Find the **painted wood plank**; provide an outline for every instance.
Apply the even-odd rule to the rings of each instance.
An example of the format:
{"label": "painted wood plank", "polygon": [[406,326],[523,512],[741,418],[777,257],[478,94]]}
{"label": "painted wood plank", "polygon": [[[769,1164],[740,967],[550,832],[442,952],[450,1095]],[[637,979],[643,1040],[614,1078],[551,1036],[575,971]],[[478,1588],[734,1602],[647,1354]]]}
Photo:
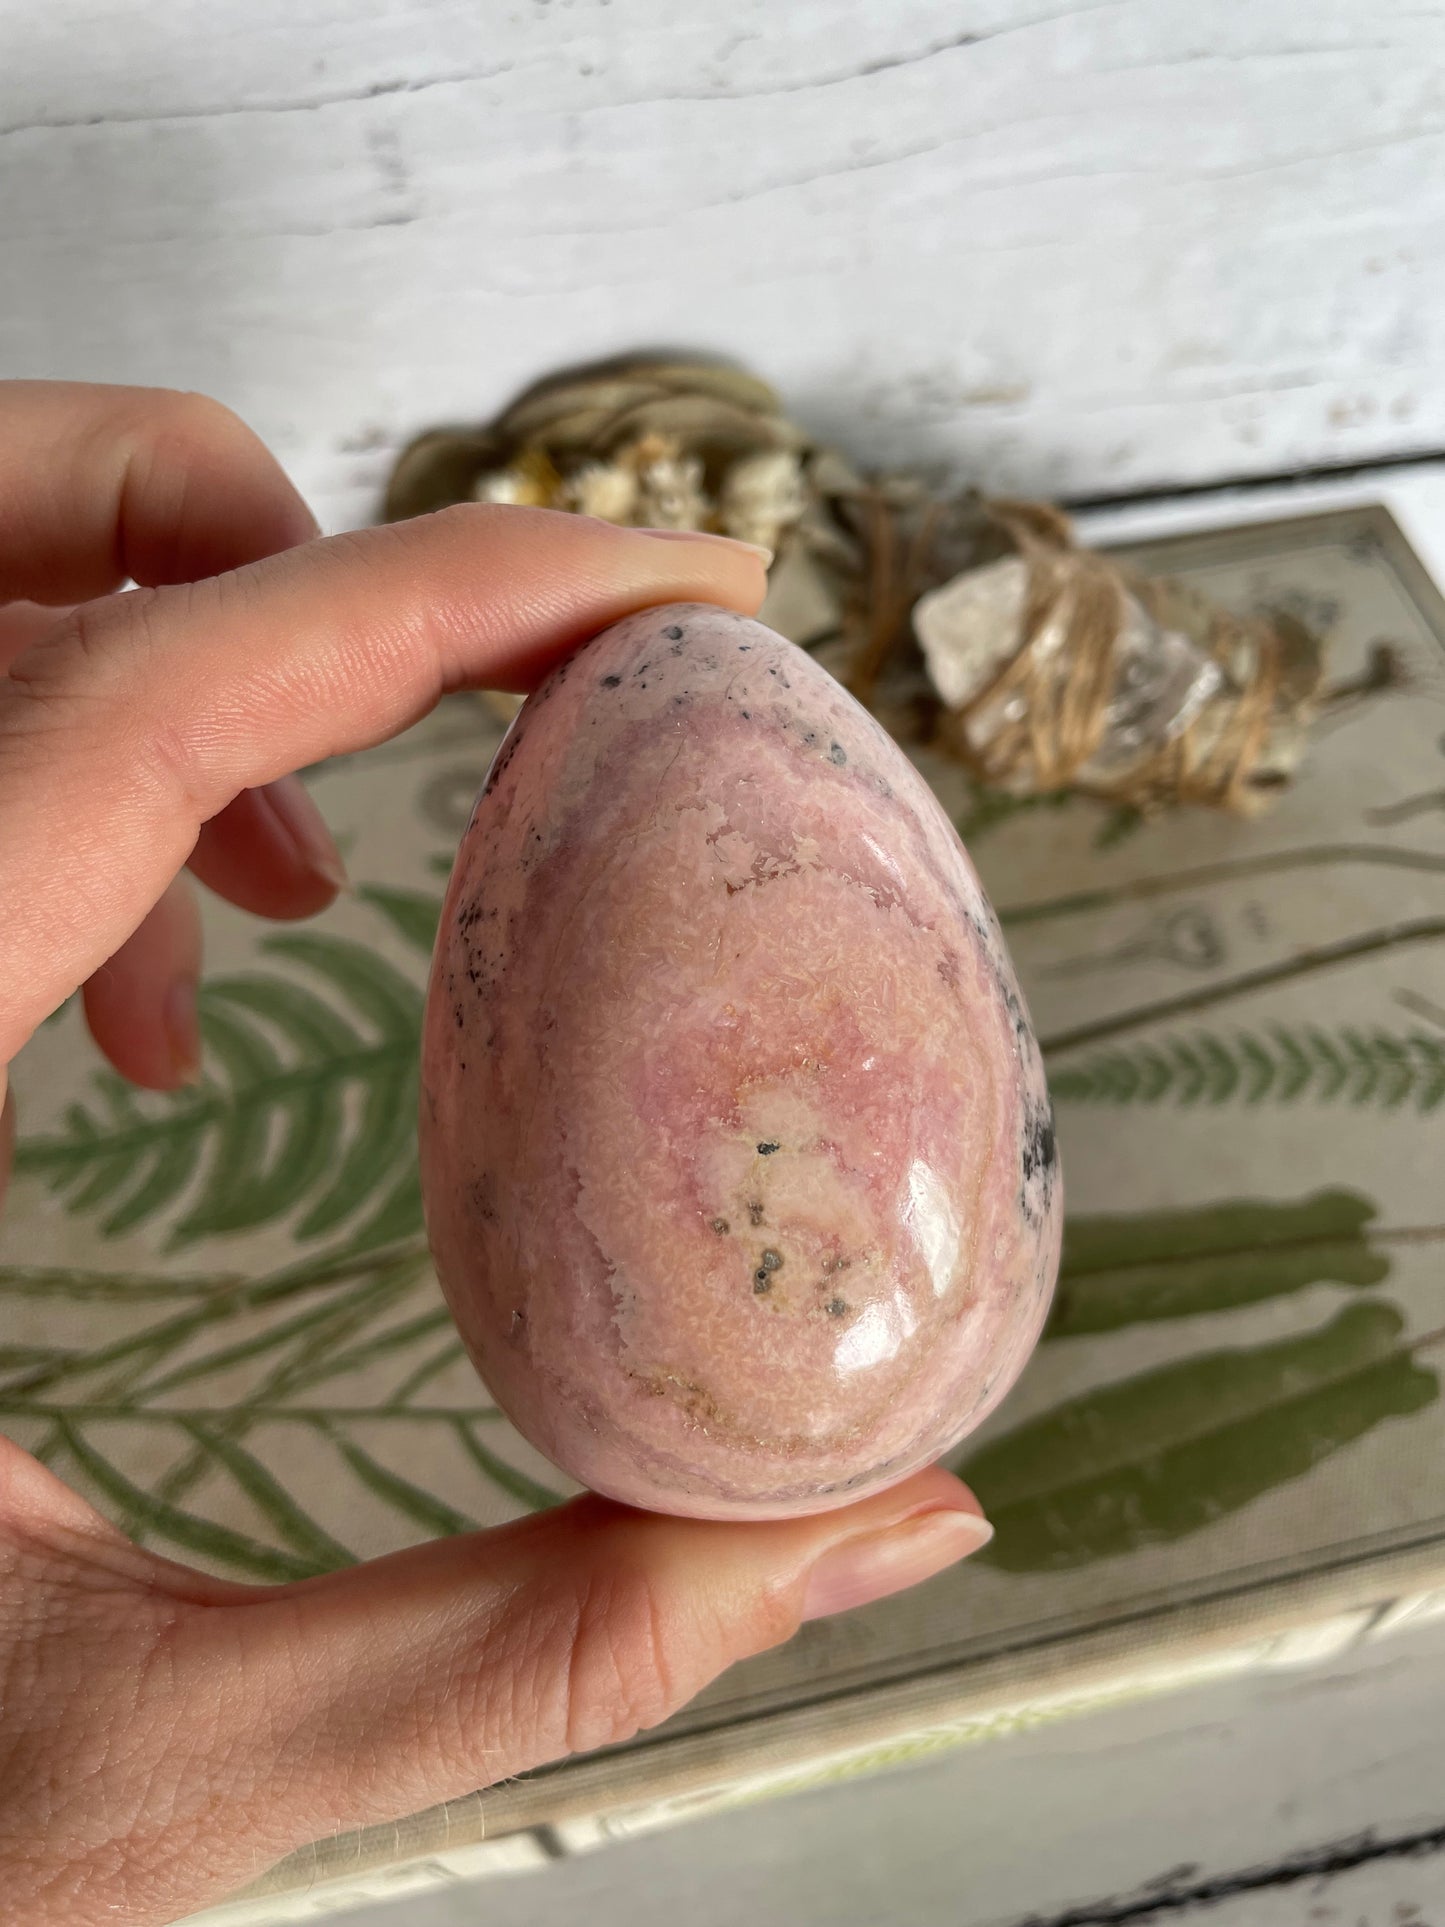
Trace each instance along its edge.
{"label": "painted wood plank", "polygon": [[119,0],[0,1],[0,370],[182,385],[219,393],[275,444],[334,527],[367,519],[393,448],[423,423],[484,413],[549,365],[644,343],[684,343],[737,353],[773,378],[812,424],[868,456],[936,459],[1000,487],[1092,495],[1445,447],[1445,96],[1445,9],[1426,0],[1078,0],[799,0],[782,10],[759,0],[396,1],[362,9],[327,0],[239,0],[148,11]]}
{"label": "painted wood plank", "polygon": [[1208,1920],[1249,1927],[1436,1926],[1445,1916],[1445,1795],[1441,1735],[1445,1703],[1445,1622],[1378,1641],[1367,1641],[1325,1664],[1252,1676],[987,1742],[932,1764],[710,1818],[507,1878],[457,1887],[347,1916],[364,1927],[564,1927],[580,1919],[607,1927],[727,1927],[749,1920],[798,1927],[870,1927],[891,1920],[917,1927],[1107,1927],[1134,1919],[1162,1927],[1200,1927]]}

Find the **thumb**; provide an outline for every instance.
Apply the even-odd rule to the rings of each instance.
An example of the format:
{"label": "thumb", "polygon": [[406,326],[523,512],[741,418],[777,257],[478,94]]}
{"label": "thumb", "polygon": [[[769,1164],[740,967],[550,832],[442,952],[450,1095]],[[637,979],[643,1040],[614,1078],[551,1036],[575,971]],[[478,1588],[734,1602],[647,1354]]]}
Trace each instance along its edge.
{"label": "thumb", "polygon": [[[621,1741],[667,1717],[734,1661],[784,1641],[803,1620],[868,1602],[926,1578],[985,1543],[990,1533],[966,1487],[936,1468],[855,1506],[809,1519],[725,1525],[642,1514],[590,1497],[487,1533],[445,1540],[297,1585],[262,1592],[202,1579],[127,1546],[31,1461],[25,1491],[41,1487],[52,1552],[30,1579],[28,1621],[51,1599],[40,1682],[16,1712],[36,1715],[12,1765],[20,1812],[37,1786],[44,1795],[25,1832],[26,1852],[57,1861],[34,1891],[28,1919],[74,1927],[165,1922],[232,1893],[290,1851],[336,1831],[400,1818],[570,1753]],[[17,1537],[35,1545],[34,1494],[11,1505]]]}
{"label": "thumb", "polygon": [[266,1789],[289,1846],[342,1826],[372,1823],[456,1797],[571,1753],[617,1743],[669,1717],[733,1662],[785,1641],[803,1621],[866,1603],[925,1579],[986,1543],[990,1532],[968,1490],[937,1468],[853,1508],[811,1519],[734,1525],[659,1517],[590,1497],[482,1535],[445,1540],[294,1587],[237,1610],[248,1667],[250,1783]]}

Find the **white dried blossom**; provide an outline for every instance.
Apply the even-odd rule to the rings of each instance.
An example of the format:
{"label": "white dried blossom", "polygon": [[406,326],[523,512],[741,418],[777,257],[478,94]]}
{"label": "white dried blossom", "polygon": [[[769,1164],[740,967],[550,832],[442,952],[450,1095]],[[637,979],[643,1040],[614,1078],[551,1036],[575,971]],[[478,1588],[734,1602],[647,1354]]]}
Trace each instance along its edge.
{"label": "white dried blossom", "polygon": [[627,524],[635,519],[639,492],[638,476],[630,468],[617,464],[591,462],[582,466],[565,483],[558,506],[577,513],[617,524]]}
{"label": "white dried blossom", "polygon": [[534,507],[551,507],[557,503],[560,479],[551,461],[544,452],[524,450],[504,467],[483,470],[472,484],[471,499],[482,502]]}
{"label": "white dried blossom", "polygon": [[472,484],[472,499],[478,502],[507,505],[531,505],[531,483],[510,468],[482,472]]}
{"label": "white dried blossom", "polygon": [[709,506],[703,488],[703,464],[699,458],[682,453],[678,444],[662,436],[647,436],[629,452],[636,467],[638,486],[636,520],[646,527],[693,530],[701,528],[708,518]]}
{"label": "white dried blossom", "polygon": [[722,530],[732,537],[776,550],[785,531],[797,524],[808,504],[798,455],[790,449],[772,449],[741,458],[727,467],[720,490],[718,512]]}

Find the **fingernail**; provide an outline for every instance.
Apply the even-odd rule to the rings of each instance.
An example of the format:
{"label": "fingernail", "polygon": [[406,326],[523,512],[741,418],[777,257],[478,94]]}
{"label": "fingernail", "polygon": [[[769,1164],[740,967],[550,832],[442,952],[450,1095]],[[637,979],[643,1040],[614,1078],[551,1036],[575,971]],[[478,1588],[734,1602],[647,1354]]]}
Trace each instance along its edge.
{"label": "fingernail", "polygon": [[775,552],[768,547],[743,541],[717,533],[676,529],[658,529],[644,528],[633,531],[656,539],[722,545],[752,554],[761,561],[765,569],[771,566]]}
{"label": "fingernail", "polygon": [[268,785],[259,793],[264,797],[301,863],[337,890],[349,889],[349,879],[339,852],[323,817],[298,777],[286,776]]}
{"label": "fingernail", "polygon": [[907,1518],[890,1527],[845,1540],[826,1551],[810,1571],[805,1591],[803,1619],[814,1620],[874,1602],[923,1582],[985,1546],[993,1535],[993,1527],[976,1513],[935,1507]]}
{"label": "fingernail", "polygon": [[167,990],[162,1009],[162,1020],[177,1084],[192,1085],[200,1081],[202,1073],[202,1050],[197,1011],[197,985],[192,979],[177,979]]}

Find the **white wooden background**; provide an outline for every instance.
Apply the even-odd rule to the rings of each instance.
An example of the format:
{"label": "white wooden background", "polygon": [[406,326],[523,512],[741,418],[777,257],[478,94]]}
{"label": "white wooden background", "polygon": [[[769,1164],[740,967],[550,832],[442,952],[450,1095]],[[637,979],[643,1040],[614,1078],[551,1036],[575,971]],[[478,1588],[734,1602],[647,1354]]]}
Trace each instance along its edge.
{"label": "white wooden background", "polygon": [[345,1927],[829,1927],[1441,1927],[1445,1920],[1445,1753],[1438,1682],[1445,1669],[1445,1622],[1362,1644],[1312,1668],[1257,1675],[989,1742],[928,1765],[705,1820],[529,1871],[348,1914]]}
{"label": "white wooden background", "polygon": [[775,379],[810,423],[867,454],[938,457],[997,486],[1089,497],[1445,447],[1445,6],[1432,0],[511,0],[0,0],[0,371],[181,384],[221,395],[273,441],[333,527],[368,518],[391,450],[418,425],[488,412],[524,380],[559,361],[645,344],[696,344],[740,355]]}

